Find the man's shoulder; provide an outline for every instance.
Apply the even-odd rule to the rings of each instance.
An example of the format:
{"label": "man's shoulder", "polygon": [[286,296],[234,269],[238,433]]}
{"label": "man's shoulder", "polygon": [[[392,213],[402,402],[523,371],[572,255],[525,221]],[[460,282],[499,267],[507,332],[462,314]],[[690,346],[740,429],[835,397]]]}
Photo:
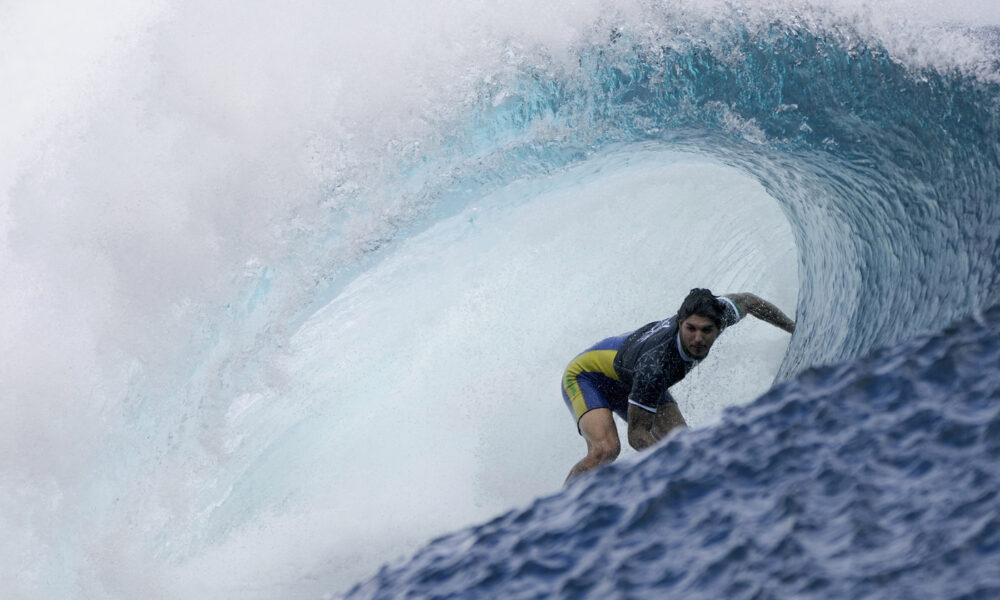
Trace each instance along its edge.
{"label": "man's shoulder", "polygon": [[676,333],[676,316],[671,316],[662,320],[649,323],[635,332],[635,337],[634,342],[646,344],[650,346],[655,346],[670,338],[672,332]]}
{"label": "man's shoulder", "polygon": [[665,354],[675,345],[670,342],[676,337],[677,328],[674,315],[665,319],[648,323],[636,330],[623,342],[616,360],[623,366],[633,366],[640,362],[662,361]]}
{"label": "man's shoulder", "polygon": [[729,326],[737,323],[742,319],[745,314],[745,310],[741,305],[740,298],[741,294],[726,294],[716,297],[719,302],[725,307],[723,317],[724,326]]}

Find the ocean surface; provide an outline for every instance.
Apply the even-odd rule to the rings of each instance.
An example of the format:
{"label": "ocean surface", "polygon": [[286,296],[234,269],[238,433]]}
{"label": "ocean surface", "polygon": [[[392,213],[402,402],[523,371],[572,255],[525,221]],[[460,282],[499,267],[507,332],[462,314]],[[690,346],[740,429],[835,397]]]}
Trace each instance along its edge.
{"label": "ocean surface", "polygon": [[[12,92],[0,97],[0,406],[0,594],[15,599],[225,598],[1000,598],[1000,141],[1000,7],[985,1],[944,8],[933,2],[535,2],[412,3],[106,2],[8,3],[0,11],[0,76]],[[562,487],[568,469],[586,452],[558,390],[564,364],[592,343],[672,314],[690,287],[759,294],[796,318],[794,336],[750,318],[724,333],[709,358],[672,390],[691,427],[644,453],[626,450],[617,462]]]}

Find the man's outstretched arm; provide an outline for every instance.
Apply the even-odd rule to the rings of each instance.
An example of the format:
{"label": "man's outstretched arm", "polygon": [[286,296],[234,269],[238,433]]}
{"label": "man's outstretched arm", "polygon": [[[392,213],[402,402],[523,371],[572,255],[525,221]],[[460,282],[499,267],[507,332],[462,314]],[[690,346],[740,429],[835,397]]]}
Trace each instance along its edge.
{"label": "man's outstretched arm", "polygon": [[795,322],[788,317],[779,309],[774,305],[767,301],[751,293],[738,293],[736,294],[726,294],[726,296],[735,302],[741,310],[790,333],[794,333]]}

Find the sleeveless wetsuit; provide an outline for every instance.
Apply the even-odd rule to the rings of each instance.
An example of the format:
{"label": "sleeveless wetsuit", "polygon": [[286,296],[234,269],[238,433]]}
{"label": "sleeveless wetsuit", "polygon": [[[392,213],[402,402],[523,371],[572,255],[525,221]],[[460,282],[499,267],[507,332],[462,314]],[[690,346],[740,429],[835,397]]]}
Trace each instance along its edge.
{"label": "sleeveless wetsuit", "polygon": [[[626,420],[628,405],[632,404],[655,413],[660,404],[674,401],[668,388],[678,382],[699,362],[688,355],[682,347],[675,315],[663,320],[650,323],[632,332],[602,340],[573,359],[565,370],[562,383],[562,395],[577,422],[586,412],[595,408],[608,408]],[[738,322],[743,316],[734,302],[727,297],[717,297],[725,306],[722,329]]]}

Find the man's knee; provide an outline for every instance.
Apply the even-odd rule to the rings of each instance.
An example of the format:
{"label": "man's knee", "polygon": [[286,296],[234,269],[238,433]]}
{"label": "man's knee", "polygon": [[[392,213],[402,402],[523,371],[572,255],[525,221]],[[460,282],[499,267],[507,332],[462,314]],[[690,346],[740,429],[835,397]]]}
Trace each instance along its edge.
{"label": "man's knee", "polygon": [[590,450],[589,454],[596,460],[602,463],[611,462],[615,460],[619,455],[621,449],[619,440],[615,438],[613,439],[607,439],[598,441],[591,444]]}

